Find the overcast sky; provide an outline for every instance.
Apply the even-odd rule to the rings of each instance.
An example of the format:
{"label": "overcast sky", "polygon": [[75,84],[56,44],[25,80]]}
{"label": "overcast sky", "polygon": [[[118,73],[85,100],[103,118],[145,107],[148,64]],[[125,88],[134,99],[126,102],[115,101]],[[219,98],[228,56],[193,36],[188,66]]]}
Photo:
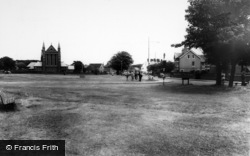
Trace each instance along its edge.
{"label": "overcast sky", "polygon": [[14,59],[40,59],[43,41],[46,48],[52,44],[56,49],[60,41],[63,62],[70,64],[75,60],[81,60],[84,64],[95,63],[106,63],[113,55],[119,51],[128,51],[132,56],[135,63],[145,63],[148,56],[148,36],[150,39],[150,57],[162,58],[165,52],[167,60],[173,60],[174,52],[178,52],[182,49],[171,48],[171,44],[180,42],[185,38],[187,23],[184,16],[188,5],[187,0],[0,0],[0,57],[8,56]]}

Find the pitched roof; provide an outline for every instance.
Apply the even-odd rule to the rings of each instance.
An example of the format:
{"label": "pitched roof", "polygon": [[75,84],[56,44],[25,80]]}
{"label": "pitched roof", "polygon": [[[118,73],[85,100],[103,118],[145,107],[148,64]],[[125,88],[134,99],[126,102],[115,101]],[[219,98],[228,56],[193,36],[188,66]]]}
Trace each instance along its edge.
{"label": "pitched roof", "polygon": [[31,62],[26,66],[29,67],[35,67],[33,66],[37,63],[35,62]]}
{"label": "pitched roof", "polygon": [[131,67],[136,67],[141,68],[143,64],[133,64],[135,65],[131,65]]}
{"label": "pitched roof", "polygon": [[206,60],[204,55],[199,55],[199,57],[200,57],[202,62],[206,62],[204,61]]}
{"label": "pitched roof", "polygon": [[57,50],[52,46],[54,45],[50,45],[48,49],[45,51],[51,51],[49,52],[53,51],[57,52]]}
{"label": "pitched roof", "polygon": [[42,62],[31,62],[26,66],[30,68],[28,69],[34,69],[34,67],[41,67],[42,66]]}
{"label": "pitched roof", "polygon": [[70,70],[74,70],[75,69],[73,65],[69,65],[71,66],[68,66],[69,71]]}
{"label": "pitched roof", "polygon": [[37,67],[41,67],[42,66],[42,62],[36,62],[34,66]]}
{"label": "pitched roof", "polygon": [[179,57],[181,57],[179,56],[183,53],[174,53],[174,57],[175,59]]}
{"label": "pitched roof", "polygon": [[87,67],[99,68],[104,64],[100,63],[92,63],[94,64],[89,64],[89,66]]}
{"label": "pitched roof", "polygon": [[[201,56],[202,55],[198,55],[192,50],[190,50],[186,48],[185,47],[182,51],[182,53],[174,53],[176,54],[175,57],[176,55],[175,59],[178,58],[182,58],[183,57],[190,52],[197,56],[198,58],[202,59]],[[179,54],[180,54],[180,55],[179,56]]]}
{"label": "pitched roof", "polygon": [[61,62],[61,67],[67,67],[68,65],[63,62]]}

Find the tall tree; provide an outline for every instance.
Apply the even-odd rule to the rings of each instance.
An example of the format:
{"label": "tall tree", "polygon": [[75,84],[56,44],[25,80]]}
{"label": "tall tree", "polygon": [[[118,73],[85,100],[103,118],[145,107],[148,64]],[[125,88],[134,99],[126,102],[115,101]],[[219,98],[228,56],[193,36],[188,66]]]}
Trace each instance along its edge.
{"label": "tall tree", "polygon": [[249,33],[248,26],[249,26],[250,4],[250,0],[236,0],[238,1],[230,0],[189,0],[190,5],[186,12],[186,19],[189,23],[187,30],[187,34],[184,41],[180,44],[176,44],[177,47],[183,45],[192,48],[194,47],[203,49],[204,54],[207,58],[208,62],[216,65],[217,73],[216,82],[217,86],[221,84],[221,73],[222,67],[230,63],[232,67],[231,70],[231,76],[229,86],[232,87],[235,70],[235,67],[238,61],[239,62],[241,57],[246,51],[249,40],[247,37]]}
{"label": "tall tree", "polygon": [[122,72],[123,70],[127,70],[129,67],[133,62],[132,56],[127,52],[126,51],[123,51],[119,52],[112,57],[108,63],[110,67],[116,70],[117,72],[117,74]]}
{"label": "tall tree", "polygon": [[74,61],[72,65],[74,65],[74,72],[77,73],[81,73],[85,71],[83,63],[80,61]]}
{"label": "tall tree", "polygon": [[152,64],[147,67],[148,69],[148,71],[152,71],[152,74],[155,75],[155,74],[157,75],[161,73],[170,73],[174,68],[174,63],[170,61],[166,62],[168,61],[162,61],[162,62],[154,64]]}
{"label": "tall tree", "polygon": [[0,58],[0,69],[5,70],[15,70],[15,62],[12,58],[5,56],[7,57],[4,57]]}

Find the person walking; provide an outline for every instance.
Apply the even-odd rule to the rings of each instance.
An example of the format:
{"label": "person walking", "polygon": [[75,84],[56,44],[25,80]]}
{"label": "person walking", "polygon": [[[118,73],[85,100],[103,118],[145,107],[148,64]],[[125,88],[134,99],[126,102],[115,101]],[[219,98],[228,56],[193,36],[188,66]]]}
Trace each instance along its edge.
{"label": "person walking", "polygon": [[134,74],[132,70],[131,75],[131,81],[135,80],[134,79]]}
{"label": "person walking", "polygon": [[245,77],[246,73],[244,68],[241,73],[241,79],[242,83],[241,84],[242,86],[246,86],[246,82],[245,84],[246,80]]}
{"label": "person walking", "polygon": [[127,70],[126,75],[126,79],[128,82],[129,73]]}
{"label": "person walking", "polygon": [[139,71],[139,81],[141,81],[143,76],[141,71]]}
{"label": "person walking", "polygon": [[136,70],[134,75],[135,79],[136,81],[138,77],[138,74]]}

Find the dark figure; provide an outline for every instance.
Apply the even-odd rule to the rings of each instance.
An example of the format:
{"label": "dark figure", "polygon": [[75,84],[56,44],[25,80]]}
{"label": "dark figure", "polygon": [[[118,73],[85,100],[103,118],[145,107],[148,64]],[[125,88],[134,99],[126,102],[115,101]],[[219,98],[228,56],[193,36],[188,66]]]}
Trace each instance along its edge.
{"label": "dark figure", "polygon": [[141,72],[139,72],[139,80],[140,82],[143,76]]}
{"label": "dark figure", "polygon": [[135,80],[134,79],[134,74],[135,73],[131,72],[131,81]]}
{"label": "dark figure", "polygon": [[136,70],[135,73],[135,80],[137,80],[138,74]]}
{"label": "dark figure", "polygon": [[221,76],[221,82],[223,86],[225,83],[225,76],[226,78],[225,73],[222,73]]}
{"label": "dark figure", "polygon": [[241,84],[242,86],[246,86],[245,79],[245,74],[246,74],[244,70],[243,70],[241,74],[241,79],[242,83]]}
{"label": "dark figure", "polygon": [[128,82],[129,73],[127,71],[126,75],[126,79]]}

